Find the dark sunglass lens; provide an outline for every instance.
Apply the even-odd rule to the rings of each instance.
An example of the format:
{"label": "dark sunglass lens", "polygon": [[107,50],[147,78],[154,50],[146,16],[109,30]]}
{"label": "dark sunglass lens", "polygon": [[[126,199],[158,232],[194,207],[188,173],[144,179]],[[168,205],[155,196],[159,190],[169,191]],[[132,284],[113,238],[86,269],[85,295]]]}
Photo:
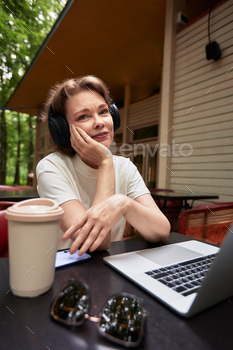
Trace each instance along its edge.
{"label": "dark sunglass lens", "polygon": [[53,312],[52,316],[58,320],[64,320],[68,324],[79,324],[84,322],[84,315],[89,312],[90,302],[89,290],[83,283],[79,282],[73,282],[66,284],[59,294],[54,304],[53,308]]}
{"label": "dark sunglass lens", "polygon": [[127,342],[137,343],[142,336],[144,324],[145,313],[143,308],[140,304],[140,302],[137,298],[133,296],[121,295],[117,295],[109,299],[103,310],[101,316],[100,327],[101,333],[105,333],[112,337],[122,341]]}

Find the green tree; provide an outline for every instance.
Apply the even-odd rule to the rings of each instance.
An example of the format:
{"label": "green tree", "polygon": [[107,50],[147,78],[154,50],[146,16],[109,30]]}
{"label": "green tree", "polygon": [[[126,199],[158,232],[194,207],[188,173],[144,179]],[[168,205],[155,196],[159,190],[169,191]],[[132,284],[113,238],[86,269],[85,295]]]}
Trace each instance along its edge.
{"label": "green tree", "polygon": [[[28,159],[28,173],[33,171],[33,162],[34,150],[33,133],[33,123],[32,125],[33,120],[31,115],[28,116],[29,135],[29,139],[27,155]],[[27,178],[27,183],[29,186],[29,178]]]}
{"label": "green tree", "polygon": [[21,136],[21,129],[20,116],[18,112],[17,117],[17,123],[18,139],[17,152],[16,165],[15,174],[14,185],[20,184],[20,154]]}
{"label": "green tree", "polygon": [[[1,108],[0,113],[0,135],[1,139],[0,158],[0,183],[5,183],[6,175],[6,169],[11,151],[8,146],[8,128],[6,114],[4,107],[26,70],[61,11],[66,3],[66,0],[16,0],[12,1],[6,0],[0,0],[0,12],[1,14],[0,29],[0,104]],[[20,148],[23,147],[23,142],[16,138],[16,143],[20,142]],[[29,126],[28,133],[32,131]],[[18,155],[15,152],[14,157]],[[21,121],[19,116],[19,123]]]}
{"label": "green tree", "polygon": [[[19,165],[20,183],[27,184],[28,180],[28,171],[33,170],[34,150],[35,137],[36,121],[36,117],[16,112],[5,111],[7,128],[8,129],[7,140],[8,149],[7,172],[6,183],[13,184],[15,179],[15,174],[16,170],[18,146],[18,141],[20,141],[20,154]],[[20,127],[20,140],[18,134],[18,117],[19,115]]]}

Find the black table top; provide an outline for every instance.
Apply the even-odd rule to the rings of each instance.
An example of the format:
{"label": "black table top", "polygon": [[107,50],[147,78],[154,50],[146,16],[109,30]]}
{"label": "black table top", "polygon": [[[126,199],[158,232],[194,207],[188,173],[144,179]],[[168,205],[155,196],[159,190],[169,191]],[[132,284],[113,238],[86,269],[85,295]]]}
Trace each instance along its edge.
{"label": "black table top", "polygon": [[[88,321],[82,326],[76,329],[67,328],[51,320],[49,316],[50,306],[61,286],[70,278],[78,279],[89,285],[92,299],[91,313],[97,314],[104,303],[114,293],[123,291],[134,294],[144,299],[144,305],[149,314],[147,319],[146,332],[143,343],[137,349],[181,350],[214,349],[232,349],[233,303],[233,297],[187,320],[177,315],[146,292],[107,265],[103,263],[103,257],[107,255],[148,248],[157,245],[148,243],[139,238],[113,243],[108,251],[91,253],[92,259],[72,266],[61,268],[56,271],[54,283],[50,291],[37,298],[19,298],[9,292],[8,259],[0,259],[0,274],[1,278],[0,289],[0,303],[1,307],[0,318],[0,350],[7,350],[11,349],[18,350],[26,349],[35,350],[39,349],[62,350],[78,350],[82,349],[91,350],[122,349],[123,347],[114,344],[100,336],[94,323]],[[185,240],[190,238],[171,232],[168,243],[172,243]]]}
{"label": "black table top", "polygon": [[190,200],[205,199],[218,199],[219,197],[218,195],[202,194],[196,194],[189,192],[169,192],[161,191],[155,192],[151,191],[151,195],[155,198],[167,200],[181,200],[185,199],[187,200],[192,199]]}
{"label": "black table top", "polygon": [[37,198],[39,197],[37,191],[36,191],[29,189],[25,189],[22,191],[0,191],[0,201],[11,201],[16,202],[29,199]]}

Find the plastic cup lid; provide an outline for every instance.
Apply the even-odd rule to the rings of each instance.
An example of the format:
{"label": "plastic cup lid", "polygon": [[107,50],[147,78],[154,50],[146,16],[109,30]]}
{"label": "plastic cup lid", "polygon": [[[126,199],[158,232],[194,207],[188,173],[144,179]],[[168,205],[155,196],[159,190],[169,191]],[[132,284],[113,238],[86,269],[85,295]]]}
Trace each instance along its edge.
{"label": "plastic cup lid", "polygon": [[8,220],[26,222],[40,222],[49,221],[60,220],[64,212],[62,208],[58,204],[57,202],[51,199],[43,198],[37,198],[35,199],[31,199],[19,202],[10,207],[7,208],[5,216]]}

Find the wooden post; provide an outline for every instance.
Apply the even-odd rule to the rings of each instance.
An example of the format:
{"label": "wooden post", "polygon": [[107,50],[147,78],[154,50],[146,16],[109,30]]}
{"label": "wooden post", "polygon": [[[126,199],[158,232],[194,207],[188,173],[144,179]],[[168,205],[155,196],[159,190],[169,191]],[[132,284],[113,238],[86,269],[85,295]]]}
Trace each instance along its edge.
{"label": "wooden post", "polygon": [[126,84],[128,85],[125,85],[124,96],[124,113],[123,132],[123,136],[122,143],[124,144],[131,141],[131,137],[133,136],[129,135],[132,133],[129,128],[129,120],[130,102],[130,85]]}
{"label": "wooden post", "polygon": [[[161,94],[161,107],[159,127],[159,145],[168,145],[171,149],[172,139],[172,132],[173,124],[172,126],[173,112],[173,91],[174,75],[175,53],[176,36],[177,26],[177,15],[179,11],[184,13],[185,7],[185,0],[167,0],[166,5],[165,31],[163,57],[162,79]],[[171,160],[171,156],[162,156],[158,155],[158,173],[157,188],[170,188],[170,179],[171,173],[170,168]]]}

